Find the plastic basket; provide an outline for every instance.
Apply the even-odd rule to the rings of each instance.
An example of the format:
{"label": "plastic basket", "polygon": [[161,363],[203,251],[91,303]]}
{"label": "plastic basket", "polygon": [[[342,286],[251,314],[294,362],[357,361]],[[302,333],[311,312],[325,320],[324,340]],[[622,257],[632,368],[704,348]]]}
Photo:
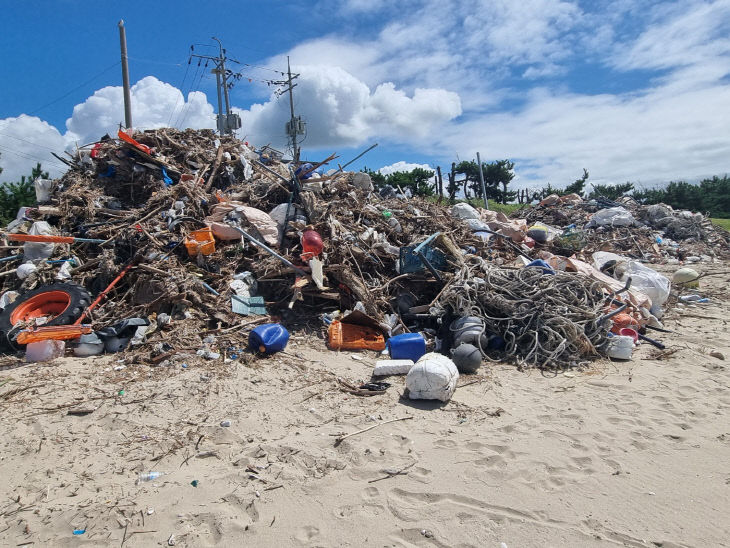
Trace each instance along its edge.
{"label": "plastic basket", "polygon": [[198,254],[207,255],[211,255],[215,250],[215,240],[211,228],[207,226],[207,228],[196,230],[190,233],[190,237],[185,239],[185,246],[190,256],[195,258]]}
{"label": "plastic basket", "polygon": [[[399,265],[399,273],[403,274],[419,272],[424,270],[425,266],[418,255],[412,252],[417,246],[405,246],[400,248]],[[446,266],[446,255],[439,250],[426,245],[422,253],[436,270],[444,270]]]}

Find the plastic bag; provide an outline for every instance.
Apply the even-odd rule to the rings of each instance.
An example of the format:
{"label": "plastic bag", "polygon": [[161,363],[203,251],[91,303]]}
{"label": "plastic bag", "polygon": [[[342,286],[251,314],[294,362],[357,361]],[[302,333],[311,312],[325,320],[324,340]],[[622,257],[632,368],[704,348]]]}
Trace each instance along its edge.
{"label": "plastic bag", "polygon": [[625,257],[609,252],[597,252],[593,254],[594,265],[599,271],[608,261],[616,261],[616,268],[617,278],[624,283],[630,276],[632,280],[631,288],[643,292],[651,301],[652,305],[651,309],[653,313],[659,312],[659,318],[661,314],[661,307],[668,299],[671,287],[671,282],[667,277],[661,274],[637,261],[630,260]]}
{"label": "plastic bag", "polygon": [[479,220],[480,216],[479,212],[473,207],[467,203],[456,203],[451,209],[452,216],[456,218],[463,219],[474,219]]}
{"label": "plastic bag", "polygon": [[606,226],[618,227],[625,226],[632,226],[636,224],[636,221],[629,211],[622,207],[615,207],[601,210],[595,213],[588,222],[587,227]]}
{"label": "plastic bag", "polygon": [[469,218],[465,220],[470,231],[474,232],[478,232],[487,231],[491,230],[489,226],[484,222],[477,219]]}
{"label": "plastic bag", "polygon": [[406,375],[406,386],[409,391],[409,399],[435,399],[445,402],[451,398],[456,388],[459,376],[459,372],[452,360],[443,355],[435,353],[429,353],[422,356]]}
{"label": "plastic bag", "polygon": [[630,276],[632,279],[632,287],[635,287],[644,293],[651,299],[652,305],[651,310],[654,315],[657,315],[654,310],[658,310],[667,300],[669,296],[671,287],[671,282],[667,277],[644,265],[636,261],[629,261],[623,277],[623,282]]}
{"label": "plastic bag", "polygon": [[253,169],[251,165],[245,156],[241,155],[239,159],[242,165],[244,174],[244,180],[250,180],[253,175]]}

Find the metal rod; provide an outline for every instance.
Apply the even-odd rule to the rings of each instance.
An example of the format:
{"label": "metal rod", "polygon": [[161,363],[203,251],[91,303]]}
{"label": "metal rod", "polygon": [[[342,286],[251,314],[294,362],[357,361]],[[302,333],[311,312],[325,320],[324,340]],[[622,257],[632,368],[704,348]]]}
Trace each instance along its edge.
{"label": "metal rod", "polygon": [[258,160],[254,160],[255,163],[264,169],[271,174],[279,178],[286,183],[290,183],[290,180],[287,179],[280,174],[274,171],[269,168],[264,164]]}
{"label": "metal rod", "polygon": [[307,274],[305,271],[295,265],[290,261],[273,250],[263,243],[257,240],[247,233],[238,227],[232,225],[231,229],[232,228],[238,232],[247,240],[253,244],[259,247],[265,251],[278,259],[283,263],[288,266],[292,268],[301,275],[306,276]]}
{"label": "metal rod", "polygon": [[378,143],[375,143],[351,160],[345,164],[341,166],[340,166],[338,171],[343,171],[345,167],[349,166],[351,164],[371,150],[378,146]]}

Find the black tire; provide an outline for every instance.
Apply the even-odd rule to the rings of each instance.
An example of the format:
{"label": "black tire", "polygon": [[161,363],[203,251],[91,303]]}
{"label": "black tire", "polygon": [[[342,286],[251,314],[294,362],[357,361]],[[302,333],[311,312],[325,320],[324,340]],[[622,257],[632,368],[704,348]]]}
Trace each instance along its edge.
{"label": "black tire", "polygon": [[64,310],[45,325],[54,326],[71,324],[81,316],[84,311],[91,303],[91,296],[85,288],[77,284],[67,283],[56,283],[50,285],[46,285],[24,293],[18,296],[15,301],[6,307],[0,314],[0,346],[9,346],[14,335],[13,314],[20,305],[44,293],[61,292],[68,294],[69,305]]}

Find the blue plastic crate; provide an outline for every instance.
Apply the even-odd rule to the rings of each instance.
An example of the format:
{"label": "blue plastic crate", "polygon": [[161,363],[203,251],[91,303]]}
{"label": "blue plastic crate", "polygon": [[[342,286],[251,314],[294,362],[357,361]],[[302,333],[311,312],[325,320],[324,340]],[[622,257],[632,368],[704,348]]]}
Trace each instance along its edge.
{"label": "blue plastic crate", "polygon": [[[405,246],[400,248],[399,267],[400,274],[421,272],[426,268],[418,255],[412,252],[418,246]],[[426,245],[423,249],[423,254],[426,258],[436,270],[445,270],[447,263],[445,254],[439,250]]]}

